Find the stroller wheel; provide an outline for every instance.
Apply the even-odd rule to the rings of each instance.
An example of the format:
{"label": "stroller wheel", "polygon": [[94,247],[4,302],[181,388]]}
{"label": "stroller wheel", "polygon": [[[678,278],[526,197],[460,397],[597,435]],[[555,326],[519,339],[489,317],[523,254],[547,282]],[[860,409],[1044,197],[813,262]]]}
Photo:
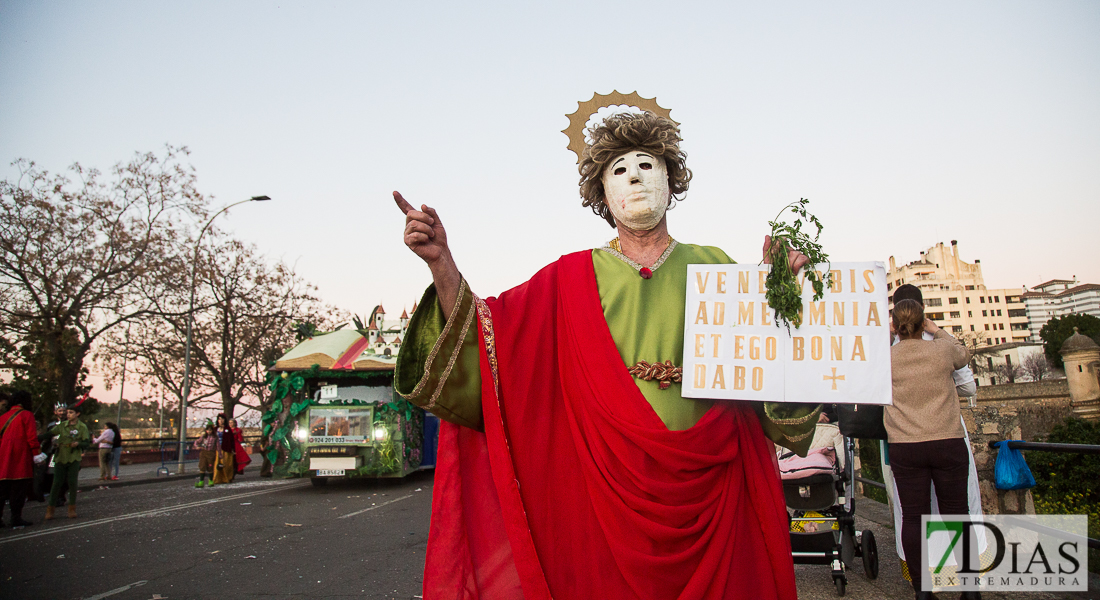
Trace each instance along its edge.
{"label": "stroller wheel", "polygon": [[879,567],[879,558],[877,548],[877,544],[873,532],[865,529],[862,533],[860,546],[865,574],[869,579],[873,580],[877,578]]}
{"label": "stroller wheel", "polygon": [[838,596],[844,596],[846,591],[846,577],[844,573],[844,565],[838,560],[834,560],[832,563],[832,578],[837,591]]}

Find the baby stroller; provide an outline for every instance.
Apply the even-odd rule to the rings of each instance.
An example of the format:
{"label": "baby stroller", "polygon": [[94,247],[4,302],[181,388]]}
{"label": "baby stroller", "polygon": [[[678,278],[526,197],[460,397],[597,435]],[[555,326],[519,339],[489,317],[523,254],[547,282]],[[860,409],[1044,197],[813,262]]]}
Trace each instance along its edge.
{"label": "baby stroller", "polygon": [[[801,460],[791,452],[779,457],[786,505],[792,513],[791,542],[793,563],[829,565],[838,596],[844,596],[847,583],[845,571],[853,565],[856,557],[861,557],[865,574],[870,579],[877,578],[879,566],[877,546],[873,533],[868,530],[856,531],[853,493],[855,480],[853,465],[855,444],[852,438],[845,437],[843,450],[845,454],[844,467],[840,468],[834,459],[831,464],[812,455]],[[795,531],[810,523],[823,523],[824,527],[814,531]],[[804,516],[812,510],[822,516]]]}

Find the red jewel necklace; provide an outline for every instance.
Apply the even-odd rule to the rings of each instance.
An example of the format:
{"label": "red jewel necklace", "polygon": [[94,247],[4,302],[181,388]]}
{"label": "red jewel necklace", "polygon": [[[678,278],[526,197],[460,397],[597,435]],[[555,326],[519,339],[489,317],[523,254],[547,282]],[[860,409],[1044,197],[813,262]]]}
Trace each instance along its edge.
{"label": "red jewel necklace", "polygon": [[652,278],[653,272],[663,264],[677,244],[669,235],[665,250],[651,268],[642,266],[625,255],[622,251],[619,238],[617,237],[609,242],[608,246],[600,249],[607,251],[622,260],[636,270],[641,278],[648,280]]}

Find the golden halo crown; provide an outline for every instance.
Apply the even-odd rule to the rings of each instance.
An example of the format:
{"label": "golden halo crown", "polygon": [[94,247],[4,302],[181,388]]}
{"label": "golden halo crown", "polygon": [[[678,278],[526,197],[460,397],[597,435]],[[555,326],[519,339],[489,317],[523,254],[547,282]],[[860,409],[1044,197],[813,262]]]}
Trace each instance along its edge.
{"label": "golden halo crown", "polygon": [[566,115],[570,123],[562,132],[566,134],[569,140],[567,148],[575,153],[579,164],[586,145],[584,134],[585,125],[592,116],[602,108],[611,106],[626,105],[648,111],[671,120],[677,125],[680,124],[670,118],[670,110],[659,106],[655,98],[644,98],[635,92],[624,94],[614,91],[606,95],[595,93],[590,100],[583,102],[578,102],[578,109],[574,113]]}

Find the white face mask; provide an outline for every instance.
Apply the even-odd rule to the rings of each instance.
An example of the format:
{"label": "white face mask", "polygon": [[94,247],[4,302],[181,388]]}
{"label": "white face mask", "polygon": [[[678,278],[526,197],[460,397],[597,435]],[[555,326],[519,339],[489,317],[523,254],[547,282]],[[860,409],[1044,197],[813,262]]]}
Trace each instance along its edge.
{"label": "white face mask", "polygon": [[643,231],[652,229],[661,221],[667,209],[670,197],[666,164],[663,159],[639,150],[632,150],[617,157],[605,168],[602,178],[606,202],[613,216],[620,222],[631,229]]}

